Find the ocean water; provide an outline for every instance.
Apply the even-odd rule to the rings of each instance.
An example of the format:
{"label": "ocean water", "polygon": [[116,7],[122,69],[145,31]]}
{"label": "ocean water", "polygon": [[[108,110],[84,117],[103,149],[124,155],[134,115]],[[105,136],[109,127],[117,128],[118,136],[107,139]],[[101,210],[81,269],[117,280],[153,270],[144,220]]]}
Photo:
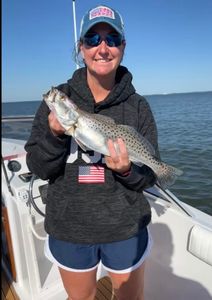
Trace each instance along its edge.
{"label": "ocean water", "polygon": [[175,183],[170,189],[179,199],[195,207],[212,215],[212,92],[207,92],[203,93],[193,93],[147,96],[147,97],[155,117],[158,129],[159,143],[161,158],[166,162],[184,171],[183,175],[179,177]]}
{"label": "ocean water", "polygon": [[[177,179],[175,183],[170,189],[179,199],[211,215],[212,215],[212,92],[197,92],[195,93],[184,93],[161,95],[157,95],[145,96],[149,103],[153,112],[157,125],[158,130],[159,146],[161,157],[163,161],[183,170],[183,175]],[[28,102],[20,102],[2,103],[3,116],[15,115],[33,115],[36,111],[40,103],[39,101],[32,101]],[[3,137],[6,133],[8,137],[17,137],[19,127],[17,125],[15,132],[11,132],[7,125],[3,125],[2,131]],[[20,134],[20,138],[27,138],[31,129],[26,127]]]}

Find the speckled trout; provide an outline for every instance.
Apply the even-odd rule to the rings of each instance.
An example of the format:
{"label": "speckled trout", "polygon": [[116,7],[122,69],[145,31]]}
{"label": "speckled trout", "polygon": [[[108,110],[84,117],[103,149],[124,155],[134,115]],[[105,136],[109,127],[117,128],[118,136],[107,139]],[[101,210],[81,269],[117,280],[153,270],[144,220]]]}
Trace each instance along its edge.
{"label": "speckled trout", "polygon": [[164,188],[165,188],[173,184],[176,178],[182,174],[182,171],[161,161],[156,158],[154,148],[146,138],[141,135],[132,127],[125,125],[116,124],[112,118],[97,114],[88,113],[78,108],[78,106],[64,93],[53,87],[48,93],[43,95],[46,103],[52,112],[53,111],[56,115],[57,119],[65,130],[65,134],[70,135],[75,139],[78,144],[84,151],[88,150],[92,150],[108,156],[109,152],[107,144],[108,139],[112,139],[114,142],[114,146],[118,152],[118,146],[116,142],[117,138],[122,138],[126,145],[130,161],[139,166],[144,164],[150,167],[157,177],[158,183]]}

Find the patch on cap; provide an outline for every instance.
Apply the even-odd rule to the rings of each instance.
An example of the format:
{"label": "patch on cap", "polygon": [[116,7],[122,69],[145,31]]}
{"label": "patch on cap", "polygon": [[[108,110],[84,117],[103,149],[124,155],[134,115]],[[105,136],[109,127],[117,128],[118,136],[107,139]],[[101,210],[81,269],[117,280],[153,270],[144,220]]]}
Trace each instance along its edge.
{"label": "patch on cap", "polygon": [[98,7],[93,9],[92,9],[89,14],[89,19],[91,20],[95,18],[101,17],[105,17],[113,19],[115,19],[115,15],[113,10],[107,7],[101,6]]}

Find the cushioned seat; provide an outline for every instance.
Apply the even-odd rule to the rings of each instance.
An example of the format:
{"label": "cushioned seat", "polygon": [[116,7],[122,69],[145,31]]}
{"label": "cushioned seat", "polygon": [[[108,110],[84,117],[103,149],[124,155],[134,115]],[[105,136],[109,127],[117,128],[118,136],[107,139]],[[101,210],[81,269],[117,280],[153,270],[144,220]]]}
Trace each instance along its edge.
{"label": "cushioned seat", "polygon": [[197,225],[196,225],[191,229],[188,242],[188,251],[194,255],[195,256],[207,263],[207,264],[212,265],[212,231],[209,230],[203,227],[201,227]]}

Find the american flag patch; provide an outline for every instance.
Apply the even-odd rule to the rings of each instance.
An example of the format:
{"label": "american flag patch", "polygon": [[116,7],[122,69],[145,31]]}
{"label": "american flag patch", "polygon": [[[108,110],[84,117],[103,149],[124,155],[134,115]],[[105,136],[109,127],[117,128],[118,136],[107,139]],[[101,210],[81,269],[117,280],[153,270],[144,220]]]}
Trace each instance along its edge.
{"label": "american flag patch", "polygon": [[103,167],[96,165],[90,165],[88,166],[79,166],[79,172],[78,179],[78,183],[104,183],[105,181],[105,174],[104,167]]}

